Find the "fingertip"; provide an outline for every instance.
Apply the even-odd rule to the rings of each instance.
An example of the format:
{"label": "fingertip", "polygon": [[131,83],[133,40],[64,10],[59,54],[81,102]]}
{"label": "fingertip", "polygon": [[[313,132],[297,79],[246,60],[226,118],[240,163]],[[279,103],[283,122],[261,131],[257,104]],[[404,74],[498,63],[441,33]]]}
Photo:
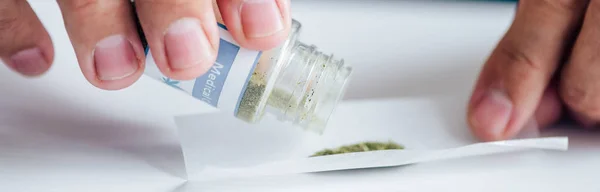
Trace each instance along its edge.
{"label": "fingertip", "polygon": [[[561,60],[566,38],[571,36],[573,31],[573,19],[579,18],[577,10],[581,5],[574,5],[577,9],[561,11],[560,14],[546,14],[555,11],[557,6],[546,1],[523,1],[513,23],[495,48],[485,64],[478,81],[478,85],[484,89],[489,89],[493,83],[501,83],[500,88],[504,89],[512,102],[513,107],[508,122],[502,121],[504,126],[502,131],[490,128],[500,127],[498,118],[504,120],[505,116],[500,116],[486,115],[479,116],[477,111],[486,111],[480,106],[473,106],[473,111],[470,115],[473,132],[480,138],[486,140],[495,140],[512,138],[534,122],[541,127],[546,126],[556,120],[560,113],[560,107],[552,97],[543,98],[544,92],[548,85]],[[484,123],[479,118],[485,119],[487,117],[493,123]],[[480,103],[486,103],[485,99],[481,99]],[[472,100],[477,101],[477,97],[473,96]],[[539,38],[528,38],[534,36]]]}
{"label": "fingertip", "polygon": [[[153,60],[157,67],[164,76],[177,80],[192,80],[206,73],[213,65],[217,58],[220,41],[214,6],[211,1],[185,0],[183,1],[137,1],[137,12],[139,15],[141,27],[143,28]],[[157,13],[169,13],[167,14],[155,14]],[[175,13],[171,10],[177,10]]]}
{"label": "fingertip", "polygon": [[234,39],[243,47],[255,50],[268,50],[276,47],[287,39],[291,26],[292,21],[289,12],[289,0],[218,0],[218,6],[224,22]]}
{"label": "fingertip", "polygon": [[[210,34],[217,34],[215,29],[211,28],[207,33],[206,26],[201,21],[195,18],[182,18],[175,21],[168,26],[163,38],[165,47],[165,53],[168,63],[168,70],[163,72],[168,77],[179,80],[190,80],[202,75],[211,67],[216,60],[218,44],[214,45],[212,42],[218,41],[212,39]],[[218,39],[216,35],[214,39]]]}
{"label": "fingertip", "polygon": [[475,96],[481,98],[475,99],[469,110],[469,117],[468,121],[473,132],[480,139],[487,141],[498,140],[503,138],[507,125],[512,117],[513,109],[513,104],[505,93],[499,90],[491,89],[491,90],[479,92],[480,91],[475,91]]}
{"label": "fingertip", "polygon": [[12,55],[7,59],[3,59],[4,61],[11,69],[24,76],[33,77],[41,76],[43,74],[47,72],[51,64],[50,60],[44,51],[38,47],[29,48],[19,51]]}
{"label": "fingertip", "polygon": [[22,49],[15,52],[11,55],[7,57],[2,59],[7,65],[10,68],[14,71],[24,76],[29,77],[38,77],[43,75],[48,72],[52,65],[54,60],[54,50],[52,42],[49,35],[44,28],[45,33],[36,38],[37,42],[31,47],[27,47]]}
{"label": "fingertip", "polygon": [[0,60],[12,70],[26,77],[35,77],[40,76],[47,72],[53,63],[54,55],[54,51],[52,41],[48,33],[32,9],[27,1],[2,1],[0,4],[0,10],[4,11],[0,16]]}
{"label": "fingertip", "polygon": [[105,90],[118,90],[126,88],[134,84],[141,76],[145,68],[145,53],[136,23],[132,18],[133,12],[130,2],[124,1],[91,1],[86,3],[79,1],[59,1],[59,6],[61,10],[67,31],[75,52],[81,71],[88,82],[98,88]]}
{"label": "fingertip", "polygon": [[106,90],[118,90],[126,88],[130,86],[140,78],[145,68],[145,58],[142,46],[140,40],[136,36],[129,38],[122,35],[113,35],[106,37],[98,42],[92,52],[92,65],[82,65],[82,71],[87,80],[93,85],[98,88]]}

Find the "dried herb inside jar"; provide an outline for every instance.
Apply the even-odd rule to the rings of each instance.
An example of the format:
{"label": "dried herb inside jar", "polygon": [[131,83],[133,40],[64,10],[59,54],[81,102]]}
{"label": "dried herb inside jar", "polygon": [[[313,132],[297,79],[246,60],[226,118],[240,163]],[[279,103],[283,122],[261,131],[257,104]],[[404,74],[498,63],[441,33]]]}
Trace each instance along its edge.
{"label": "dried herb inside jar", "polygon": [[[242,99],[238,109],[237,116],[245,120],[253,122],[256,117],[256,113],[258,109],[258,106],[265,93],[266,89],[266,79],[265,74],[254,72],[251,77],[248,83]],[[292,97],[292,92],[281,89],[273,89],[267,101],[269,106],[280,109],[285,109],[287,108],[292,110],[296,107]]]}
{"label": "dried herb inside jar", "polygon": [[356,144],[342,146],[336,149],[325,149],[317,152],[310,156],[311,157],[323,156],[330,155],[359,152],[375,151],[382,150],[393,150],[404,149],[404,147],[403,146],[396,143],[389,141],[391,142],[364,142]]}
{"label": "dried herb inside jar", "polygon": [[[256,118],[263,114],[257,114],[258,108],[261,100],[265,95],[267,80],[265,73],[254,72],[250,78],[246,87],[246,89],[240,102],[238,110],[236,115],[237,117],[250,122],[254,122]],[[305,105],[308,102],[312,101],[311,97],[314,95],[314,90],[311,89],[310,91],[302,95],[302,99],[299,104],[291,91],[283,89],[274,88],[268,97],[267,102],[269,106],[290,114],[297,113],[298,108]],[[305,120],[308,116],[308,111],[305,111],[301,114],[296,114],[301,120]],[[319,119],[311,119],[313,122]]]}
{"label": "dried herb inside jar", "polygon": [[266,84],[265,75],[261,73],[254,72],[250,78],[246,87],[246,89],[238,107],[237,117],[249,121],[253,121],[255,117],[256,112],[261,99],[265,92]]}
{"label": "dried herb inside jar", "polygon": [[296,108],[296,104],[293,97],[291,92],[281,89],[274,89],[269,97],[268,101],[268,105],[279,109],[294,109]]}

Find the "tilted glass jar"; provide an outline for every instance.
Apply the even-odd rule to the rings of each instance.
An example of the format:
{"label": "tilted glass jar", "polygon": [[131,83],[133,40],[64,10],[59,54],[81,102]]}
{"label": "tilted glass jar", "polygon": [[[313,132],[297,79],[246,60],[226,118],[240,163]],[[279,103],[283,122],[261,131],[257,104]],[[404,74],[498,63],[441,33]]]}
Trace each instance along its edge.
{"label": "tilted glass jar", "polygon": [[[266,51],[257,51],[242,48],[233,40],[226,27],[219,22],[220,43],[216,62],[206,73],[193,80],[178,81],[164,76],[158,68],[148,47],[143,38],[147,56],[145,74],[168,85],[183,91],[204,102],[228,113],[232,113],[237,118],[250,123],[259,122],[266,113],[275,115],[279,121],[290,122],[305,129],[319,133],[323,132],[331,115],[344,94],[347,82],[352,71],[351,67],[344,65],[344,61],[334,59],[332,55],[327,55],[318,51],[315,46],[306,44],[298,40],[301,25],[297,20],[292,20],[291,29],[287,39],[276,48]],[[139,25],[140,36],[144,37]]]}
{"label": "tilted glass jar", "polygon": [[277,48],[263,52],[248,82],[236,115],[240,119],[251,123],[259,121],[265,112],[275,115],[279,120],[293,123],[306,129],[320,133],[324,130],[330,116],[344,95],[347,83],[353,69],[345,65],[343,59],[337,60],[331,55],[327,55],[317,50],[316,46],[305,44],[299,40],[301,25],[298,21],[292,20],[291,30],[286,41]]}

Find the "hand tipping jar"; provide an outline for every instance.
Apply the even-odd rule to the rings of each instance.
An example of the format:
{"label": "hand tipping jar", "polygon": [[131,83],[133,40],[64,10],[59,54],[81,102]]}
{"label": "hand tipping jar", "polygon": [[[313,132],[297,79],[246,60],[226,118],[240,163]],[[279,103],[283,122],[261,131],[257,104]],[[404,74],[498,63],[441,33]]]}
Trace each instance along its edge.
{"label": "hand tipping jar", "polygon": [[332,55],[328,55],[318,51],[315,46],[306,44],[298,40],[301,24],[293,19],[288,39],[278,47],[268,51],[258,51],[241,48],[233,39],[224,25],[218,23],[220,32],[220,43],[216,62],[209,71],[194,80],[186,81],[179,81],[168,78],[161,74],[147,48],[147,61],[145,74],[186,92],[199,99],[219,109],[227,112],[244,121],[251,123],[259,122],[265,113],[275,115],[280,121],[289,122],[305,129],[319,133],[323,132],[332,113],[344,94],[349,77],[352,71],[351,67],[345,65],[343,59],[334,59]]}

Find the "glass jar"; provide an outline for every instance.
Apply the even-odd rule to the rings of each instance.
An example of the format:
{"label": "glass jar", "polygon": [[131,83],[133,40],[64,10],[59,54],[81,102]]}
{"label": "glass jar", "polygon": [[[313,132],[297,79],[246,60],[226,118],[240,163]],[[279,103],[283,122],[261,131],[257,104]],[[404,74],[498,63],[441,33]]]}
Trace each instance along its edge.
{"label": "glass jar", "polygon": [[352,71],[351,67],[345,65],[342,59],[338,60],[331,55],[327,55],[317,50],[316,46],[305,44],[299,40],[301,25],[298,21],[292,20],[291,30],[286,41],[277,48],[263,52],[247,84],[239,106],[237,110],[236,117],[251,123],[259,121],[265,112],[275,115],[279,120],[293,123],[306,129],[320,133],[324,130],[330,116],[344,95],[347,83]]}
{"label": "glass jar", "polygon": [[[241,48],[233,39],[225,26],[219,23],[220,41],[217,59],[213,66],[204,74],[194,80],[184,81],[174,80],[163,75],[158,68],[146,44],[146,55],[147,53],[145,74],[170,86],[186,92],[196,98],[217,108],[231,113],[237,118],[250,123],[258,123],[265,114],[273,114],[279,121],[290,122],[305,129],[319,133],[323,132],[331,115],[344,94],[352,69],[344,64],[343,60],[334,59],[333,56],[319,52],[315,46],[306,44],[298,40],[301,24],[293,19],[288,39],[278,47],[267,51],[258,51]],[[144,31],[140,31],[142,36]]]}

